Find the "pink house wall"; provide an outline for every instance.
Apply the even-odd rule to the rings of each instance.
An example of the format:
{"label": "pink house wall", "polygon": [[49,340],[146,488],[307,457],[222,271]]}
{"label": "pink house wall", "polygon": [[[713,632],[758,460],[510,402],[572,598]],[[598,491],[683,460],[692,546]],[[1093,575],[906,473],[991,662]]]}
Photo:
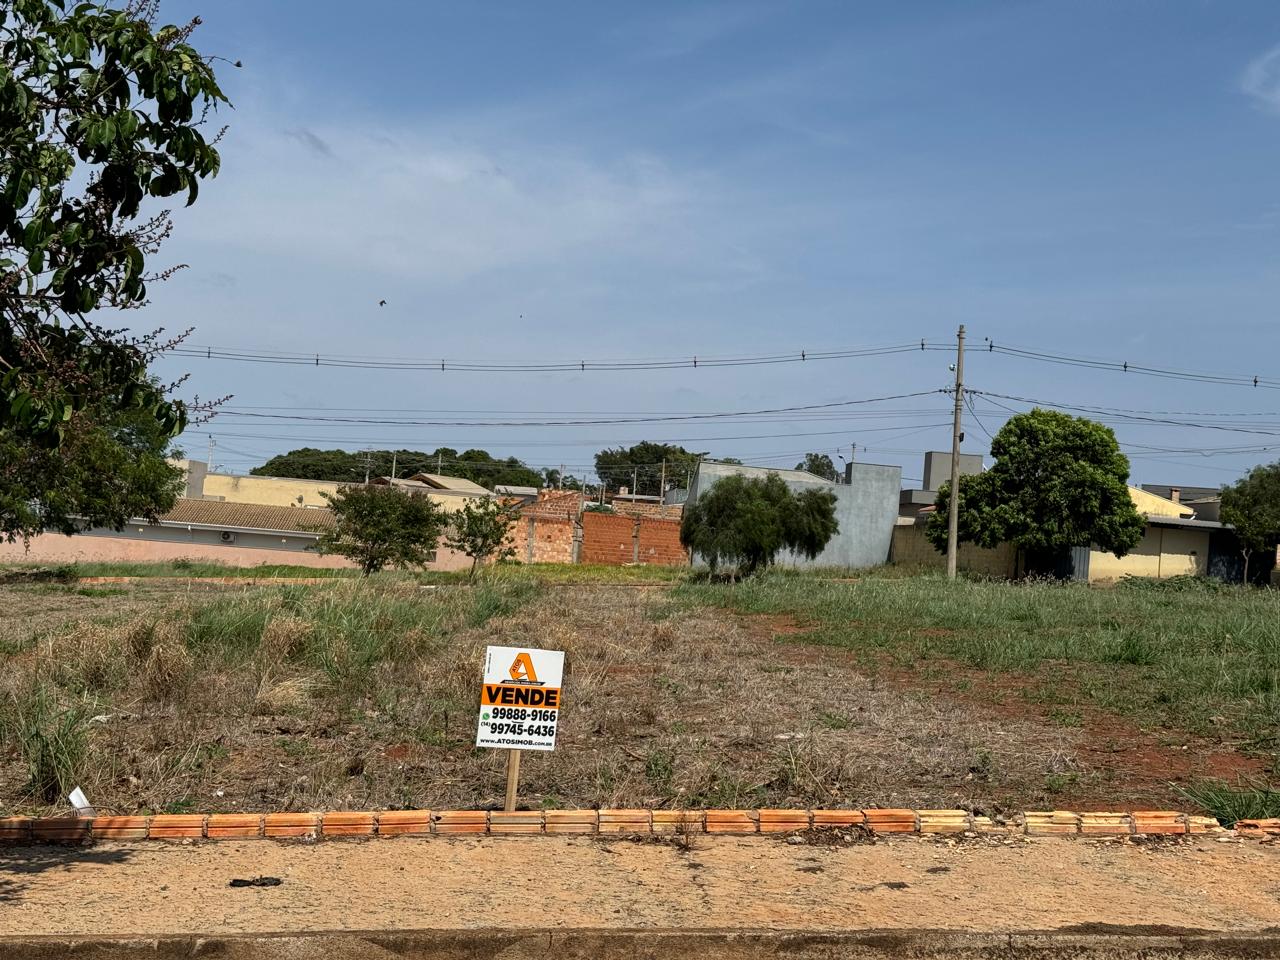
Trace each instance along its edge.
{"label": "pink house wall", "polygon": [[[0,563],[29,563],[60,564],[76,562],[165,562],[183,559],[248,567],[266,564],[282,564],[318,568],[352,568],[354,564],[340,556],[324,556],[310,550],[287,550],[256,548],[230,544],[161,541],[107,536],[45,534],[32,539],[27,550],[21,542],[0,544]],[[429,569],[442,570],[467,569],[470,565],[470,558],[442,546]]]}

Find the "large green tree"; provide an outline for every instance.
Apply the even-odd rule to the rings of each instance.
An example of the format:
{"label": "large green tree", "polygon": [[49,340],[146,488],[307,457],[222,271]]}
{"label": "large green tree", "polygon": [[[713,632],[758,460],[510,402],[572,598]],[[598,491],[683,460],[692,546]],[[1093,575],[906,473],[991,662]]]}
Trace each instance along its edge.
{"label": "large green tree", "polygon": [[684,484],[692,471],[706,454],[689,451],[681,446],[644,441],[629,447],[608,448],[594,455],[596,473],[609,489],[615,491],[624,486],[639,495],[660,495],[664,472],[668,486]]}
{"label": "large green tree", "polygon": [[316,547],[323,554],[339,554],[357,563],[366,576],[390,566],[404,568],[422,567],[431,561],[448,521],[445,512],[428,497],[406,493],[395,487],[350,485],[326,496],[335,521],[335,528],[322,532]]}
{"label": "large green tree", "polygon": [[157,0],[93,3],[58,0],[11,0],[0,7],[0,431],[53,446],[66,440],[74,413],[99,407],[137,410],[172,436],[184,427],[188,411],[147,376],[147,363],[168,345],[158,335],[131,335],[117,317],[101,320],[104,310],[139,307],[146,302],[147,284],[173,270],[148,271],[148,262],[171,231],[169,212],[147,200],[183,195],[188,205],[196,199],[199,181],[218,172],[219,154],[204,130],[208,112],[225,101],[209,61],[187,42],[199,19],[182,26],[156,26]]}
{"label": "large green tree", "polygon": [[823,479],[835,482],[838,475],[831,457],[827,454],[807,453],[803,461],[796,465],[796,469],[808,472]]}
{"label": "large green tree", "polygon": [[[1027,573],[1051,574],[1062,556],[1073,547],[1093,544],[1121,558],[1142,539],[1146,523],[1136,510],[1128,490],[1129,463],[1110,428],[1084,418],[1039,408],[1011,417],[992,440],[993,468],[981,474],[960,477],[959,540],[987,548],[1010,542],[1021,551]],[[949,484],[942,484],[925,533],[940,551],[945,550],[951,498]]]}
{"label": "large green tree", "polygon": [[1222,491],[1221,518],[1234,526],[1244,560],[1243,581],[1249,583],[1249,564],[1252,553],[1272,550],[1280,539],[1280,463],[1255,466],[1248,474]]}
{"label": "large green tree", "polygon": [[836,496],[828,489],[811,488],[795,493],[775,473],[763,478],[748,478],[735,474],[718,480],[691,505],[686,505],[681,524],[680,539],[686,548],[706,561],[713,573],[724,563],[735,565],[740,573],[747,575],[769,566],[784,548],[811,560],[816,558],[839,529],[835,514]]}
{"label": "large green tree", "polygon": [[53,447],[17,431],[0,430],[0,537],[9,541],[28,538],[47,531],[70,535],[92,527],[120,528],[134,517],[152,519],[172,507],[183,486],[183,472],[171,463],[171,438],[154,417],[140,409],[97,406],[76,412],[64,425],[62,444]]}
{"label": "large green tree", "polygon": [[543,475],[514,457],[495,458],[486,451],[471,449],[459,453],[456,449],[442,447],[430,452],[407,450],[349,451],[338,449],[299,448],[274,457],[250,471],[253,475],[347,482],[363,482],[367,474],[373,477],[395,475],[402,479],[418,473],[437,473],[469,480],[491,489],[496,485],[542,486]]}

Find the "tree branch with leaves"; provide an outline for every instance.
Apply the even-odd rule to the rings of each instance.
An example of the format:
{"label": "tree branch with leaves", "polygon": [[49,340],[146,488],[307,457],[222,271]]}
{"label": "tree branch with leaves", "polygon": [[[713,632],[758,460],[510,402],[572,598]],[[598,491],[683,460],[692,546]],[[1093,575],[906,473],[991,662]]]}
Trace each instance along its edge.
{"label": "tree branch with leaves", "polygon": [[56,0],[12,0],[0,22],[0,428],[55,447],[67,437],[67,424],[77,412],[102,404],[141,412],[172,437],[186,425],[189,410],[146,374],[149,362],[174,343],[154,334],[138,336],[94,318],[102,310],[136,308],[146,303],[147,283],[167,277],[177,267],[148,272],[148,263],[173,229],[168,209],[146,210],[149,200],[185,195],[187,206],[196,201],[200,181],[216,175],[221,161],[216,146],[221,133],[204,135],[210,112],[226,102],[208,58],[187,42],[200,21],[157,27],[157,0],[133,0],[124,6]]}

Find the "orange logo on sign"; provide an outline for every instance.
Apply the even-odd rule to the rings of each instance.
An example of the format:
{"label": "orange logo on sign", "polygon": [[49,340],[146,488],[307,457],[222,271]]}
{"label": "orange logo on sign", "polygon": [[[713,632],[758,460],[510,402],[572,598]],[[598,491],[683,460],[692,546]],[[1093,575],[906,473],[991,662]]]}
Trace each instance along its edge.
{"label": "orange logo on sign", "polygon": [[540,685],[529,652],[520,652],[516,657],[509,671],[512,682],[536,685]]}

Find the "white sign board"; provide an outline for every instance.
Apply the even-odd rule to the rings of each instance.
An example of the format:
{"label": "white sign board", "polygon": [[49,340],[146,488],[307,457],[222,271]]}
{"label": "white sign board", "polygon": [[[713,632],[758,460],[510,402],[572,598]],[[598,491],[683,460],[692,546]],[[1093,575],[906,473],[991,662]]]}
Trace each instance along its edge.
{"label": "white sign board", "polygon": [[480,747],[549,751],[554,749],[561,699],[564,652],[537,649],[488,646],[486,653],[476,745]]}

